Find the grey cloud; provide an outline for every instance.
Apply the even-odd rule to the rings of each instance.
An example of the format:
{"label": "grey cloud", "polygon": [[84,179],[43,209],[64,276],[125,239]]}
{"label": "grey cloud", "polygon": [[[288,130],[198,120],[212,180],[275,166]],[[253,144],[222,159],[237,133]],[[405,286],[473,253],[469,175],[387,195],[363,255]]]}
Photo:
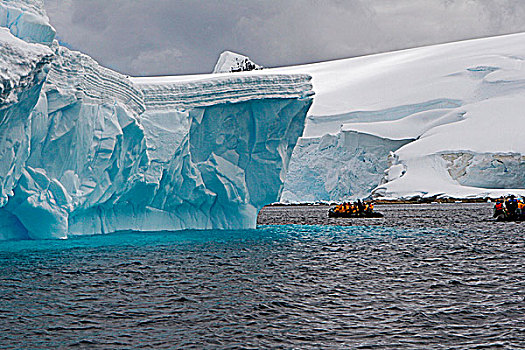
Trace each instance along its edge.
{"label": "grey cloud", "polygon": [[133,75],[157,75],[211,72],[219,54],[226,49],[249,55],[255,62],[266,66],[281,66],[348,57],[463,39],[525,31],[525,2],[518,0],[389,0],[247,0],[241,1],[223,0],[45,0],[46,9],[61,41],[70,47],[87,53],[103,64],[118,71]]}

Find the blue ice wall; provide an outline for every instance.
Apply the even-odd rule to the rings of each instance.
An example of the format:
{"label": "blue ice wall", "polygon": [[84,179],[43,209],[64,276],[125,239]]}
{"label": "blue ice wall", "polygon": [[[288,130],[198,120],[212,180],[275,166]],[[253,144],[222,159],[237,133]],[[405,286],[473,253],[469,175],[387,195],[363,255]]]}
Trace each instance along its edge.
{"label": "blue ice wall", "polygon": [[[101,67],[87,56],[55,46],[55,57],[42,90],[41,84],[25,91],[20,103],[5,110],[21,123],[6,123],[2,130],[7,136],[17,132],[25,140],[23,157],[17,156],[18,174],[9,177],[12,190],[5,198],[0,214],[0,227],[4,227],[4,238],[66,238],[71,235],[106,233],[122,230],[169,230],[255,227],[257,213],[263,205],[279,200],[292,151],[303,130],[305,117],[312,102],[309,76],[246,76],[216,78],[172,85],[141,86],[134,84],[124,76]],[[177,97],[173,95],[174,88],[180,93]]]}

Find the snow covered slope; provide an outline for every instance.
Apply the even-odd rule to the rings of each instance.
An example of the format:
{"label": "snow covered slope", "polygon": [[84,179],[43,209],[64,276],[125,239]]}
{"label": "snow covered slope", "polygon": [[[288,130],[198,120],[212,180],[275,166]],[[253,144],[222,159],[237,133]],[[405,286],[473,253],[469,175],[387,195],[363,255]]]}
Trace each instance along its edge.
{"label": "snow covered slope", "polygon": [[[510,35],[431,46],[356,58],[262,71],[269,74],[280,73],[306,73],[312,75],[316,96],[308,118],[304,136],[293,154],[290,167],[292,171],[286,181],[282,201],[333,200],[366,195],[372,187],[375,197],[399,198],[447,195],[459,197],[497,195],[512,192],[524,193],[525,145],[523,134],[525,127],[525,33]],[[347,138],[346,132],[358,136],[350,147],[327,146],[326,139],[339,140]],[[363,134],[377,137],[373,144],[358,144]],[[377,175],[371,173],[368,161],[375,164]],[[318,184],[315,191],[305,183]],[[304,167],[308,172],[297,171]]]}
{"label": "snow covered slope", "polygon": [[[90,57],[61,47],[55,42],[48,47],[14,38],[13,33],[29,41],[38,38],[38,30],[23,21],[33,18],[35,2],[18,0],[7,4],[24,11],[15,22],[18,28],[33,28],[29,31],[0,29],[0,76],[2,84],[0,90],[0,186],[0,239],[41,238],[65,238],[73,234],[107,233],[122,230],[164,230],[255,227],[257,213],[261,207],[279,199],[292,151],[304,128],[304,122],[313,94],[309,76],[277,74],[260,76],[252,75],[145,78],[130,78],[100,66]],[[43,26],[40,33],[44,37],[48,30]],[[39,23],[47,23],[41,17]]]}

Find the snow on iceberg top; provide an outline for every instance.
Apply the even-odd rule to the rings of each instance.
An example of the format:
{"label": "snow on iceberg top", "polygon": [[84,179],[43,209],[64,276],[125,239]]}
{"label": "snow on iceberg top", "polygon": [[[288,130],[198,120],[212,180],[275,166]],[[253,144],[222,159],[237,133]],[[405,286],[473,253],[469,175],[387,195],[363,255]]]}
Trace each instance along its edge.
{"label": "snow on iceberg top", "polygon": [[172,109],[187,109],[212,105],[222,103],[235,103],[254,99],[285,98],[304,98],[313,95],[311,77],[305,74],[274,74],[270,75],[264,74],[237,73],[225,75],[206,75],[159,77],[137,77],[132,79],[135,85],[142,90],[147,109],[159,110]]}
{"label": "snow on iceberg top", "polygon": [[37,44],[30,44],[13,36],[7,28],[0,28],[0,105],[4,106],[11,103],[17,102],[17,90],[31,85],[34,79],[31,75],[38,71],[37,66],[48,63],[54,55],[48,47]]}
{"label": "snow on iceberg top", "polygon": [[258,70],[262,69],[263,67],[254,63],[249,57],[229,51],[224,51],[220,56],[214,68],[213,73],[227,73],[247,71]]}
{"label": "snow on iceberg top", "polygon": [[232,103],[265,98],[303,98],[313,95],[310,76],[303,74],[284,74],[260,75],[249,72],[230,74],[212,74],[180,76],[147,77],[131,78],[101,66],[97,62],[87,55],[58,46],[56,50],[56,58],[49,73],[47,89],[54,88],[66,93],[102,102],[116,100],[132,110],[138,115],[147,110],[181,110],[223,103]]}
{"label": "snow on iceberg top", "polygon": [[35,43],[43,43],[49,46],[53,41],[57,32],[49,23],[49,19],[45,12],[42,0],[2,0],[0,3],[0,27],[5,27],[9,29],[12,34],[25,41]]}

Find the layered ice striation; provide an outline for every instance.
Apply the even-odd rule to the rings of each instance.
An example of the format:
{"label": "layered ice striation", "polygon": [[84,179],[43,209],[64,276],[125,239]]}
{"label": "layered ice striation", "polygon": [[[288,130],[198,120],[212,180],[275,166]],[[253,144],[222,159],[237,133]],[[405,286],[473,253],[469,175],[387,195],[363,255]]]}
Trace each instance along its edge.
{"label": "layered ice striation", "polygon": [[304,128],[304,120],[312,101],[312,88],[309,75],[274,74],[262,76],[247,74],[132,79],[100,66],[88,56],[61,47],[56,42],[49,46],[28,43],[17,38],[7,29],[0,29],[1,71],[2,85],[0,107],[1,122],[0,175],[2,194],[0,198],[0,239],[41,238],[66,238],[71,235],[105,233],[123,230],[165,230],[255,227],[258,209],[279,198],[293,149]]}

